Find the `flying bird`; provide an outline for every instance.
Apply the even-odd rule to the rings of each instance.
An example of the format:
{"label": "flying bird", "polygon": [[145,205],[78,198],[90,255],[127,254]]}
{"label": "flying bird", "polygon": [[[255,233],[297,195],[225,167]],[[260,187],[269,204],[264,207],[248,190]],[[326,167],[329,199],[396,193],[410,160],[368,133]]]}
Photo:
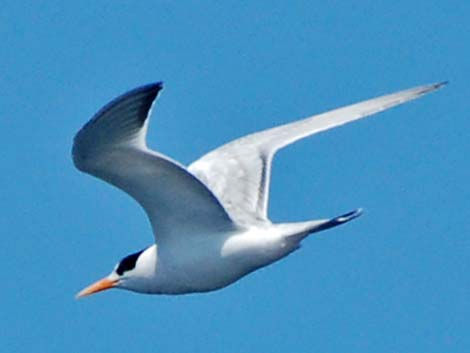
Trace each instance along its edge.
{"label": "flying bird", "polygon": [[129,194],[143,207],[150,221],[156,243],[142,250],[125,257],[117,264],[109,275],[79,292],[77,298],[112,288],[116,288],[151,294],[181,294],[212,291],[225,287],[252,272],[279,260],[299,248],[302,240],[310,234],[328,229],[348,222],[361,215],[361,208],[334,218],[287,223],[272,223],[268,217],[268,200],[272,158],[278,150],[305,137],[363,118],[422,96],[443,86],[446,82],[422,86],[368,100],[239,138],[208,153],[187,167],[168,157],[147,147],[146,136],[152,107],[163,86],[158,82],[139,87],[120,96],[103,107],[75,136],[72,153],[75,166],[81,171],[102,179]]}

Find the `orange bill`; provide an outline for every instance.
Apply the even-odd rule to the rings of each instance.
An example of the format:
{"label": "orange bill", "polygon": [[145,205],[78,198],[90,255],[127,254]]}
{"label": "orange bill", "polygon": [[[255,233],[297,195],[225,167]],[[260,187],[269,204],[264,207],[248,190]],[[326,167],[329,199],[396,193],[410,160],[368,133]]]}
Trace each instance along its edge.
{"label": "orange bill", "polygon": [[78,293],[76,296],[77,299],[86,296],[102,291],[112,288],[116,286],[118,282],[118,280],[111,280],[107,278],[105,278],[98,281],[87,287]]}

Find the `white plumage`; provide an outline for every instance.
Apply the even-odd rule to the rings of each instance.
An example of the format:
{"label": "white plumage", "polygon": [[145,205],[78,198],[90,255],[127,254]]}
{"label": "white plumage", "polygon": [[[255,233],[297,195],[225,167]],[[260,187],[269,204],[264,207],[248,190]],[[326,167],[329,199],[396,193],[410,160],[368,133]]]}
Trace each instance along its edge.
{"label": "white plumage", "polygon": [[276,151],[300,139],[368,116],[419,97],[440,87],[443,83],[423,86],[361,102],[302,120],[242,137],[210,152],[193,163],[187,168],[166,156],[149,149],[146,144],[146,136],[151,108],[162,87],[161,82],[137,88],[115,99],[99,111],[74,137],[73,160],[78,169],[101,179],[125,191],[143,207],[149,218],[158,247],[153,245],[143,251],[124,258],[108,276],[80,292],[79,297],[113,287],[145,293],[166,294],[178,294],[209,291],[224,287],[251,272],[284,257],[299,247],[301,240],[309,234],[342,224],[360,215],[360,209],[332,219],[292,223],[272,224],[267,215],[271,162]]}

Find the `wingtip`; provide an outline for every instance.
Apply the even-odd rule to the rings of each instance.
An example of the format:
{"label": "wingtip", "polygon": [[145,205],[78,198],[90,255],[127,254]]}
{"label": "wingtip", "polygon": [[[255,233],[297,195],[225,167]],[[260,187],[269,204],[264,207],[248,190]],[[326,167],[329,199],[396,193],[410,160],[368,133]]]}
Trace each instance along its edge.
{"label": "wingtip", "polygon": [[449,81],[447,80],[445,81],[441,81],[443,82],[436,83],[432,85],[434,89],[438,89],[443,87],[447,85],[448,83],[449,85]]}
{"label": "wingtip", "polygon": [[422,86],[417,88],[417,96],[421,96],[432,92],[441,88],[445,86],[450,82],[448,81],[443,81],[441,82],[435,83]]}
{"label": "wingtip", "polygon": [[[151,107],[163,89],[163,81],[159,81],[147,84],[146,84],[129,91],[108,104],[111,105],[123,98],[130,97],[137,97],[141,95],[145,96],[148,101],[148,109],[151,109]],[[147,118],[148,114],[147,115],[145,118]]]}
{"label": "wingtip", "polygon": [[152,85],[156,88],[158,88],[158,90],[162,90],[164,85],[163,86],[163,81],[158,81],[152,84],[150,85]]}
{"label": "wingtip", "polygon": [[136,92],[141,91],[150,91],[154,93],[156,96],[162,89],[163,91],[163,81],[158,81],[156,82],[150,83],[139,87],[134,90],[132,90]]}

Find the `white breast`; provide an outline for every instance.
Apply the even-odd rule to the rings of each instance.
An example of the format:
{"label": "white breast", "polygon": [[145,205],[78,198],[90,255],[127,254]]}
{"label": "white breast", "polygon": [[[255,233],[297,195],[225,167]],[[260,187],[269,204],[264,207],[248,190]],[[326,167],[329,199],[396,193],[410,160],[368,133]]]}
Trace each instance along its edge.
{"label": "white breast", "polygon": [[[251,272],[259,268],[267,265],[286,255],[296,248],[293,245],[286,243],[277,229],[271,226],[253,228],[240,232],[234,233],[217,241],[212,240],[208,237],[204,237],[201,241],[190,249],[179,248],[179,253],[165,254],[158,254],[158,258],[156,276],[158,293],[179,294],[193,292],[204,292],[225,287]],[[204,239],[208,239],[205,243]]]}

